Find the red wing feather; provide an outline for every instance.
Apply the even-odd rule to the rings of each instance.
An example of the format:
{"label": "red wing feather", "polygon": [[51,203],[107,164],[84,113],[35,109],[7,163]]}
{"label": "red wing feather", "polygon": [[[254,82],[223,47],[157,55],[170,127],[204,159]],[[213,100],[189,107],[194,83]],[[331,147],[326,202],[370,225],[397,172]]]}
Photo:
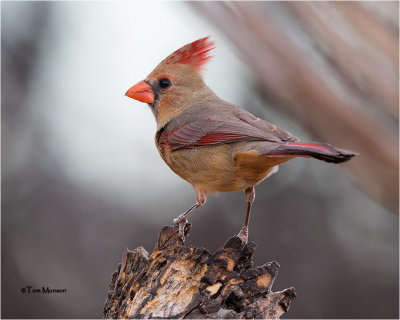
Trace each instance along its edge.
{"label": "red wing feather", "polygon": [[236,141],[247,137],[240,134],[236,134],[232,133],[228,134],[224,133],[209,133],[204,136],[199,140],[197,141],[196,146],[203,146],[221,143],[224,143]]}
{"label": "red wing feather", "polygon": [[190,123],[178,129],[173,130],[165,134],[162,143],[168,144],[172,150],[186,149],[191,148],[242,141],[263,141],[261,140],[278,142],[277,138],[270,134],[252,126],[246,122],[238,119],[229,119],[225,121],[206,120]]}

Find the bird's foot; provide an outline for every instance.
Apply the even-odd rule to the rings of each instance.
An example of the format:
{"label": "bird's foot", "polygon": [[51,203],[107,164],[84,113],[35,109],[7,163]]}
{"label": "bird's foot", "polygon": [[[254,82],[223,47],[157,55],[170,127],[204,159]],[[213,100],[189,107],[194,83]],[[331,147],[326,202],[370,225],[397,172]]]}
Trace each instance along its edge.
{"label": "bird's foot", "polygon": [[248,228],[247,226],[243,226],[243,227],[239,233],[238,233],[237,237],[240,238],[243,243],[246,244],[248,243]]}
{"label": "bird's foot", "polygon": [[178,225],[178,234],[181,239],[182,239],[183,243],[185,242],[185,228],[188,223],[188,221],[185,214],[184,216],[183,214],[177,217],[177,218],[173,220],[174,225]]}

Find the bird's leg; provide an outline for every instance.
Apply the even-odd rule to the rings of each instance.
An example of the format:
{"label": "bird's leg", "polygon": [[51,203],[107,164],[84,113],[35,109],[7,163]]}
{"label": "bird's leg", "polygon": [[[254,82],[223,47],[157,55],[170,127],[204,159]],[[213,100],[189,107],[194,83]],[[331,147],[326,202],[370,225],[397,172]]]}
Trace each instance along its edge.
{"label": "bird's leg", "polygon": [[245,190],[245,194],[247,203],[247,209],[245,221],[244,225],[241,230],[237,236],[245,243],[249,242],[248,241],[248,227],[251,210],[252,204],[255,198],[255,191],[254,187],[250,187]]}
{"label": "bird's leg", "polygon": [[200,205],[197,203],[196,202],[192,207],[187,210],[187,211],[180,215],[175,219],[173,221],[174,224],[179,226],[179,235],[183,242],[185,239],[184,234],[184,230],[186,225],[188,222],[187,217],[190,213],[202,205]]}
{"label": "bird's leg", "polygon": [[180,215],[175,219],[173,221],[174,224],[179,226],[179,235],[184,243],[185,240],[184,231],[185,227],[188,222],[187,217],[191,212],[200,207],[206,202],[207,194],[204,192],[200,190],[196,190],[196,192],[197,202],[190,208],[187,211]]}

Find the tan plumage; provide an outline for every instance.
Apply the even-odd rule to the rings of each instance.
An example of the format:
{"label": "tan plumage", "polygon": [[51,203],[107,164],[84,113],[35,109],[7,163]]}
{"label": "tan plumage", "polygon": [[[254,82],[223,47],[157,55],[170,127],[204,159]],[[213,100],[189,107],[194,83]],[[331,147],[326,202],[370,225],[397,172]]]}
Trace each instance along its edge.
{"label": "tan plumage", "polygon": [[214,45],[207,37],[193,42],[177,50],[161,62],[145,79],[128,90],[126,95],[134,99],[148,103],[155,116],[157,123],[156,144],[162,158],[174,172],[193,186],[197,196],[197,202],[187,211],[173,221],[179,225],[180,234],[183,240],[187,214],[205,203],[208,193],[229,192],[244,190],[248,204],[245,225],[238,235],[247,242],[248,224],[251,207],[255,194],[253,187],[278,170],[278,165],[299,156],[312,157],[329,162],[343,162],[354,156],[353,152],[335,148],[327,144],[312,143],[308,144],[299,143],[299,139],[288,132],[254,116],[245,110],[220,99],[204,82],[200,72],[203,65],[209,58],[208,53]]}

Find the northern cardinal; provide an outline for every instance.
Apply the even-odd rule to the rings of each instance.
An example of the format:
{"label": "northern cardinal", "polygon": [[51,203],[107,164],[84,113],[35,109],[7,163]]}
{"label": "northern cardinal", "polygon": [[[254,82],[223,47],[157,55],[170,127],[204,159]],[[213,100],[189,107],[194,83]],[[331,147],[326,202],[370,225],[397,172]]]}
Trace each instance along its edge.
{"label": "northern cardinal", "polygon": [[247,242],[249,218],[252,204],[255,198],[254,186],[278,171],[278,165],[298,157],[311,157],[328,162],[339,163],[352,159],[355,153],[323,143],[300,143],[298,138],[286,131],[270,123],[256,117],[247,111],[221,99],[206,85],[201,76],[201,69],[210,58],[209,53],[214,47],[214,43],[205,37],[184,46],[174,52],[165,59],[142,81],[133,86],[126,92],[126,96],[148,104],[154,114],[157,124],[155,140],[157,148],[162,158],[175,173],[192,185],[196,193],[197,201],[193,206],[174,220],[175,224],[179,225],[179,234],[184,242],[184,231],[188,214],[205,203],[208,193],[229,192],[244,190],[247,203],[247,211],[244,225],[238,235],[242,241]]}

